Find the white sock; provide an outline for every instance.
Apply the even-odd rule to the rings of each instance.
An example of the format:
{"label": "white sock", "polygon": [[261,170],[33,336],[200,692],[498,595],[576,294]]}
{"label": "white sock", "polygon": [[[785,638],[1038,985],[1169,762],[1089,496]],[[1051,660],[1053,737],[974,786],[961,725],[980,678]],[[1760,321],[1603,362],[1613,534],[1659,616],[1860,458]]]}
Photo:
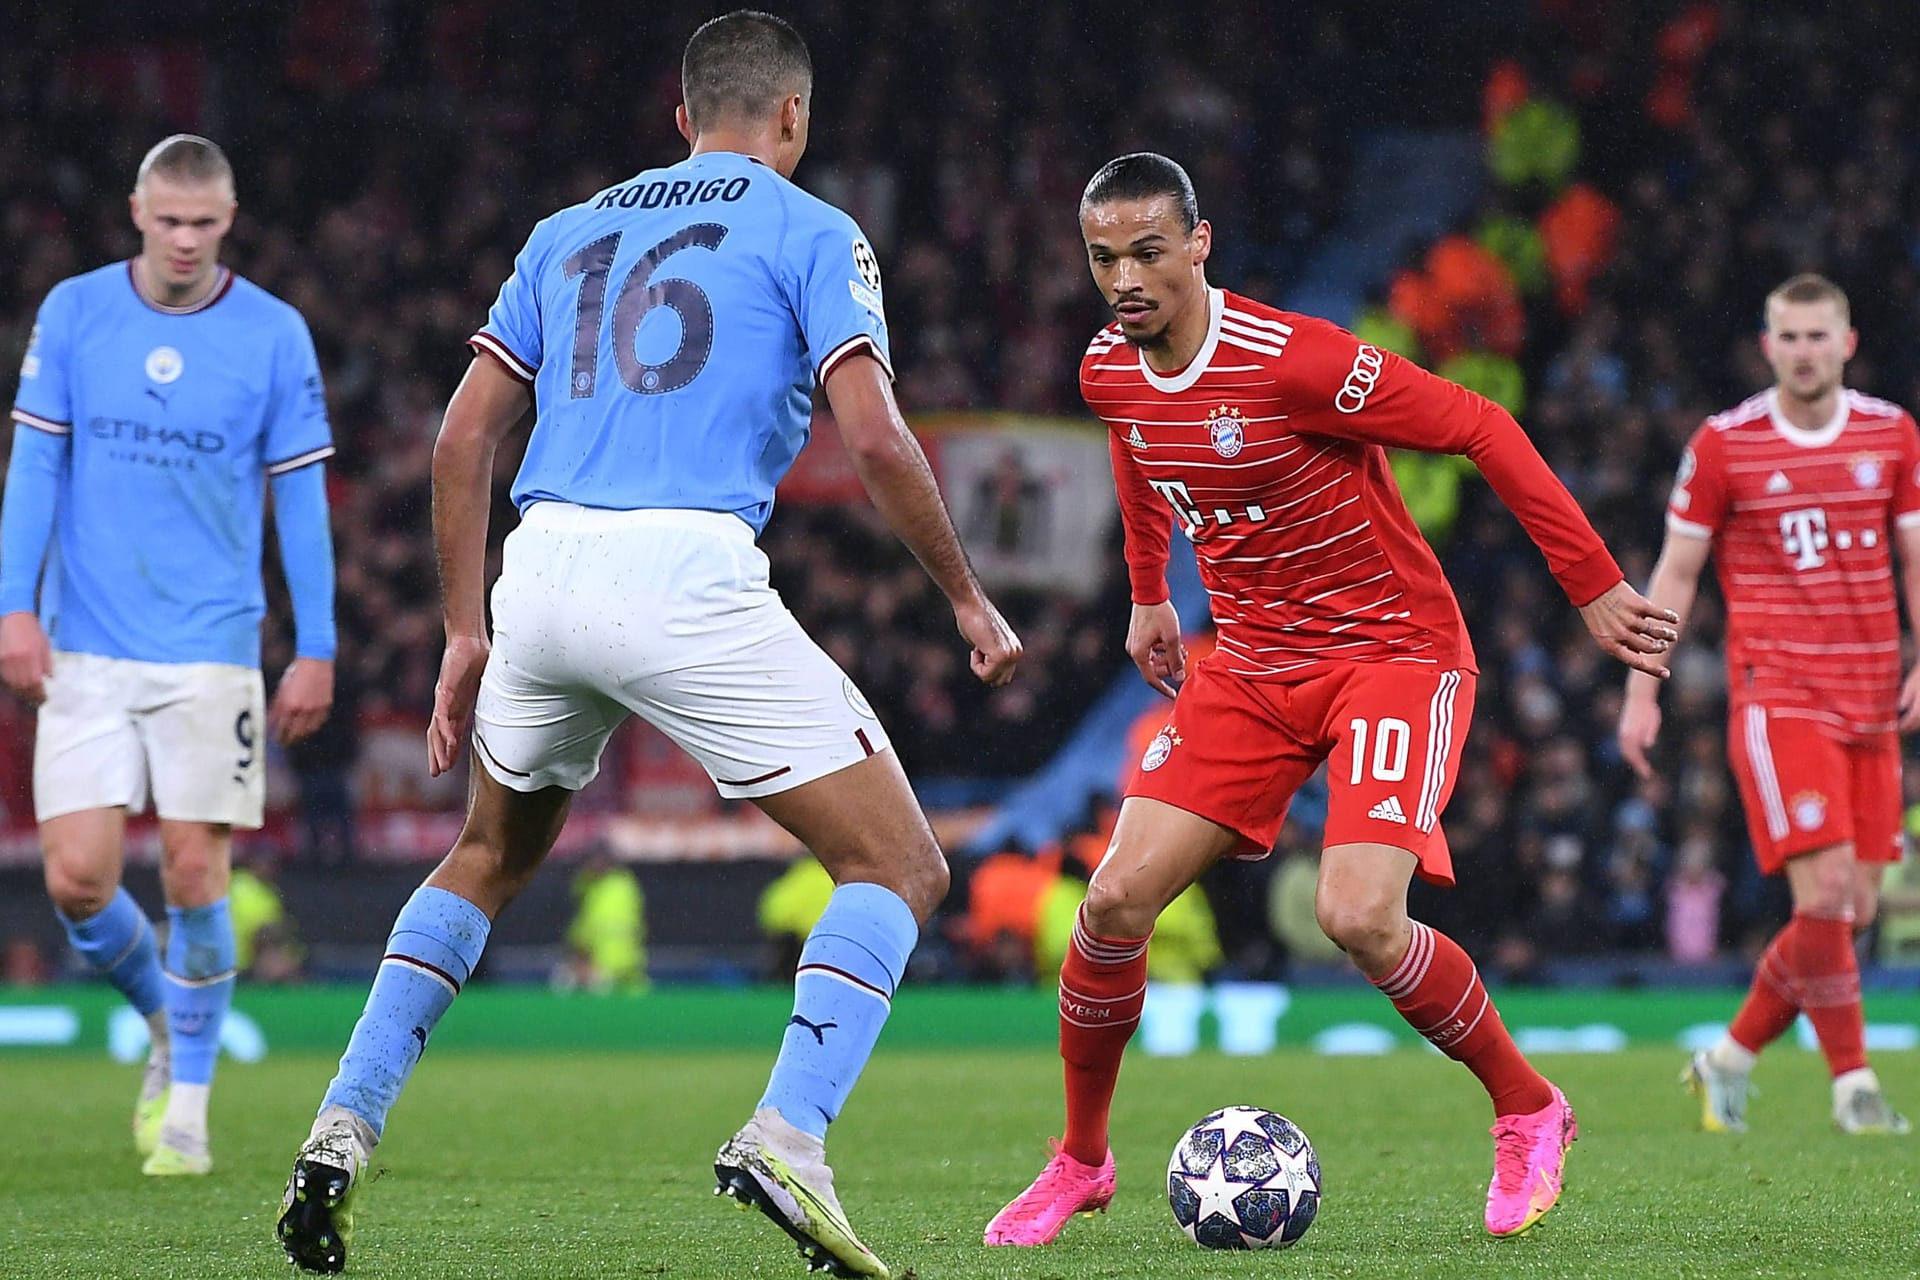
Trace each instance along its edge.
{"label": "white sock", "polygon": [[1749,1074],[1757,1061],[1758,1055],[1735,1042],[1730,1036],[1723,1036],[1719,1042],[1708,1051],[1707,1056],[1711,1065],[1719,1071],[1742,1075]]}
{"label": "white sock", "polygon": [[164,1007],[146,1015],[144,1019],[150,1034],[150,1060],[165,1061],[170,1055],[170,1036],[166,1012]]}
{"label": "white sock", "polygon": [[1874,1071],[1868,1066],[1841,1073],[1832,1080],[1833,1097],[1836,1108],[1840,1106],[1856,1092],[1864,1091],[1877,1092],[1880,1087]]}
{"label": "white sock", "polygon": [[207,1131],[207,1113],[210,1084],[190,1084],[175,1082],[171,1087],[162,1127],[180,1135],[204,1137]]}
{"label": "white sock", "polygon": [[369,1158],[378,1141],[366,1119],[342,1107],[336,1105],[322,1108],[310,1129],[309,1141],[336,1127],[344,1127],[350,1132],[363,1162]]}

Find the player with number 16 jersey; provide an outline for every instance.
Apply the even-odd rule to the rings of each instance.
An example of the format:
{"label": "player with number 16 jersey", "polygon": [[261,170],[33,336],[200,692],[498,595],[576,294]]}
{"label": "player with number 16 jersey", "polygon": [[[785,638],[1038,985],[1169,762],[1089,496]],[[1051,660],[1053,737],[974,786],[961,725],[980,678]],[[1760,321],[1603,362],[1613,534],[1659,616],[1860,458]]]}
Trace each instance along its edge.
{"label": "player with number 16 jersey", "polygon": [[[798,32],[774,15],[743,9],[705,22],[687,42],[677,123],[689,157],[614,184],[536,226],[472,345],[476,356],[450,405],[435,449],[433,509],[447,637],[427,744],[434,774],[453,768],[471,731],[476,762],[465,829],[448,857],[401,911],[368,1003],[289,1180],[278,1235],[295,1263],[325,1273],[344,1268],[348,1199],[426,1038],[479,961],[494,917],[525,885],[558,836],[573,794],[593,779],[610,736],[630,714],[645,718],[703,764],[724,797],[753,802],[816,855],[837,884],[797,964],[793,1008],[765,1094],[713,1160],[716,1190],[762,1210],[819,1269],[885,1279],[890,1269],[858,1238],[837,1199],[824,1141],[878,1039],[918,935],[948,886],[944,858],[871,705],[784,606],[756,540],[772,511],[775,487],[808,439],[815,386],[823,389],[852,465],[877,507],[950,601],[976,677],[995,686],[1012,678],[1021,646],[972,573],[925,458],[894,402],[879,265],[853,220],[790,181],[806,147],[814,85],[811,57]],[[507,539],[488,629],[482,589],[493,455],[530,406],[536,420],[512,494],[522,521]]]}

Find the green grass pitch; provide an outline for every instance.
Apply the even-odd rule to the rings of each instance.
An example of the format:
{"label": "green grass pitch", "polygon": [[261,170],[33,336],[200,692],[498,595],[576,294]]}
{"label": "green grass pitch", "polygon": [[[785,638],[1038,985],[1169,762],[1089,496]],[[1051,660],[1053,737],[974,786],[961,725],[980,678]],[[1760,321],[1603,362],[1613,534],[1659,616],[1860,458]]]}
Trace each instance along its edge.
{"label": "green grass pitch", "polygon": [[[1678,1051],[1642,1049],[1619,1055],[1542,1060],[1575,1102],[1582,1124],[1562,1205],[1527,1237],[1496,1243],[1479,1226],[1490,1156],[1485,1099],[1467,1073],[1426,1052],[1340,1060],[1290,1053],[1259,1059],[1128,1060],[1114,1123],[1121,1192],[1108,1215],[1074,1221],[1056,1246],[1040,1251],[987,1250],[978,1243],[985,1220],[1038,1170],[1058,1122],[1058,1064],[1041,1051],[880,1053],[832,1137],[839,1188],[855,1224],[898,1275],[930,1280],[1174,1277],[1714,1277],[1920,1277],[1920,1140],[1843,1138],[1828,1127],[1825,1079],[1816,1055],[1788,1048],[1761,1064],[1752,1135],[1728,1139],[1693,1132],[1694,1107],[1675,1087]],[[364,1277],[801,1277],[805,1270],[783,1234],[711,1194],[710,1156],[756,1100],[771,1054],[500,1055],[452,1052],[428,1056],[397,1111],[361,1198],[349,1274]],[[0,1277],[214,1279],[289,1274],[271,1231],[286,1170],[333,1062],[288,1054],[254,1066],[224,1065],[213,1099],[216,1169],[208,1179],[158,1182],[142,1178],[125,1126],[135,1071],[82,1056],[8,1056],[0,1070],[10,1143],[0,1162]],[[1213,1107],[1240,1101],[1266,1105],[1299,1121],[1317,1145],[1327,1186],[1321,1218],[1298,1248],[1271,1254],[1206,1254],[1179,1237],[1164,1200],[1163,1163],[1181,1129]],[[1895,1101],[1920,1108],[1920,1054],[1884,1054],[1877,1066]]]}

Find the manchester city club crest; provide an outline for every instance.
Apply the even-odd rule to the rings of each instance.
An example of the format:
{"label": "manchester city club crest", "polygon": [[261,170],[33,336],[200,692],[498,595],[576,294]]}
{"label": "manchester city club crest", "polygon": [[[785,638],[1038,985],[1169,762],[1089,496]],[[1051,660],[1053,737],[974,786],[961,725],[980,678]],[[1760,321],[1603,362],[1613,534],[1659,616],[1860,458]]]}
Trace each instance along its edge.
{"label": "manchester city club crest", "polygon": [[172,346],[160,346],[150,351],[145,362],[145,372],[150,380],[163,385],[170,384],[179,378],[184,368],[184,362],[180,353]]}
{"label": "manchester city club crest", "polygon": [[1211,445],[1217,454],[1224,458],[1232,458],[1243,450],[1245,443],[1244,421],[1237,408],[1221,405],[1209,411],[1208,422]]}

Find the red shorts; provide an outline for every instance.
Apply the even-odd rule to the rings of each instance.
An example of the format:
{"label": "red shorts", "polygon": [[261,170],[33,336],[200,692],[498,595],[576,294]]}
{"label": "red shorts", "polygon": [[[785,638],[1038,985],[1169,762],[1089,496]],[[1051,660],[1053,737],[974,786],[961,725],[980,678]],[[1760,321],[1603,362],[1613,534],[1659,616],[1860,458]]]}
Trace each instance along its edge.
{"label": "red shorts", "polygon": [[1889,733],[1858,742],[1838,737],[1833,730],[1791,708],[1752,703],[1732,707],[1728,734],[1730,763],[1739,788],[1756,857],[1763,873],[1778,874],[1790,857],[1850,840],[1860,862],[1897,862],[1901,856],[1901,765],[1898,735]]}
{"label": "red shorts", "polygon": [[1196,814],[1237,832],[1255,857],[1268,853],[1277,837],[1292,796],[1325,760],[1329,768],[1329,805],[1324,844],[1375,842],[1414,853],[1421,878],[1443,885],[1454,883],[1449,847],[1437,820],[1453,789],[1470,719],[1476,678],[1473,672],[1412,665],[1354,663],[1296,683],[1257,682],[1228,673],[1211,655],[1190,671],[1161,733],[1152,740],[1126,788],[1126,795],[1150,798]]}

